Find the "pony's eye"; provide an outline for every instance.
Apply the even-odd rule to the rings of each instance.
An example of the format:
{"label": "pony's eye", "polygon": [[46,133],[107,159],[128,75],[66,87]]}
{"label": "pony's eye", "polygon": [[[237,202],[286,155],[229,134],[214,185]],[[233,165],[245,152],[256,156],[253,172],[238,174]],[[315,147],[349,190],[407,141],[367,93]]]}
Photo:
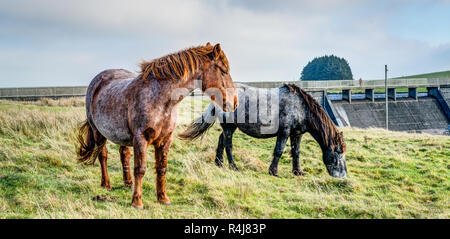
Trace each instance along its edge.
{"label": "pony's eye", "polygon": [[222,75],[228,74],[227,73],[227,71],[221,66],[220,65],[216,65],[216,66],[220,71]]}

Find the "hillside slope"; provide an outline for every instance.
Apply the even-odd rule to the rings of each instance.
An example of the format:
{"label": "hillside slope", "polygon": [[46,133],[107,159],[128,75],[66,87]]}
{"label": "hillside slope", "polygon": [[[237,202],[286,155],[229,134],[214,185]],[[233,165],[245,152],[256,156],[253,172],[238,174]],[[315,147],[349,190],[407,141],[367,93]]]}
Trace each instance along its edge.
{"label": "hillside slope", "polygon": [[437,72],[421,74],[416,75],[404,76],[395,78],[395,79],[410,78],[449,78],[450,76],[450,71],[440,71],[442,72]]}
{"label": "hillside slope", "polygon": [[[175,139],[169,155],[167,178],[167,190],[173,205],[164,206],[157,203],[155,193],[155,175],[152,169],[153,160],[153,149],[148,150],[148,171],[144,178],[143,189],[144,211],[130,207],[131,190],[123,188],[121,165],[118,154],[118,146],[109,143],[109,173],[113,190],[109,191],[100,188],[100,169],[97,161],[94,167],[77,164],[75,159],[74,130],[77,124],[85,118],[82,100],[46,101],[24,103],[0,101],[0,218],[450,218],[450,174],[450,137],[392,132],[376,129],[364,130],[349,128],[343,129],[348,148],[347,159],[348,179],[336,179],[329,177],[321,160],[321,153],[318,145],[308,134],[303,137],[301,148],[301,165],[307,175],[296,178],[291,172],[291,159],[288,153],[289,143],[280,161],[279,178],[269,176],[267,172],[276,139],[257,140],[238,132],[234,135],[234,153],[240,172],[217,168],[213,162],[220,129],[216,124],[202,140],[189,143]],[[179,133],[192,115],[192,97],[184,100],[179,108],[180,124],[177,129]],[[107,201],[92,201],[98,195]],[[201,110],[197,108],[195,115]]]}

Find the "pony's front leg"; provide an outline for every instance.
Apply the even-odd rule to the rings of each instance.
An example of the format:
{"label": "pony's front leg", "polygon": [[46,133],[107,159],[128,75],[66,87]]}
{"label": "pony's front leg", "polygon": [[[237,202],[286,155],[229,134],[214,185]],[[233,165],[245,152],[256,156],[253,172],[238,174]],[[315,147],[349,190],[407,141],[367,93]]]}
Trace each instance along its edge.
{"label": "pony's front leg", "polygon": [[143,134],[138,134],[133,137],[134,159],[134,179],[135,177],[134,189],[132,199],[132,206],[139,209],[143,209],[142,196],[142,180],[145,174],[146,170],[146,151],[148,143]]}
{"label": "pony's front leg", "polygon": [[292,166],[292,171],[294,175],[298,176],[302,176],[304,175],[301,169],[299,164],[300,144],[302,136],[303,135],[291,135],[290,138],[291,142],[291,146]]}
{"label": "pony's front leg", "polygon": [[172,142],[172,137],[170,136],[169,140],[160,144],[161,145],[155,145],[155,160],[156,182],[157,200],[161,203],[166,205],[170,205],[170,201],[168,197],[166,192],[165,181],[165,176],[167,167],[168,155],[169,150]]}
{"label": "pony's front leg", "polygon": [[284,150],[285,145],[288,138],[288,136],[284,134],[280,134],[277,136],[277,140],[273,156],[273,159],[271,164],[269,168],[269,174],[278,177],[277,169],[279,160]]}

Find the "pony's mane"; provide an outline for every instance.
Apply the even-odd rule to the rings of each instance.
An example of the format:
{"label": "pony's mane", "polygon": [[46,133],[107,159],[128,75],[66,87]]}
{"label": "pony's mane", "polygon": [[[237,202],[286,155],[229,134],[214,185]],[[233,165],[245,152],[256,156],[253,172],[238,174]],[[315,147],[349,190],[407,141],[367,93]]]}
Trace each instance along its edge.
{"label": "pony's mane", "polygon": [[[149,75],[158,80],[186,80],[199,69],[202,64],[210,60],[209,55],[213,54],[214,46],[207,44],[209,45],[203,46],[193,47],[149,61],[143,61],[140,65],[141,70],[138,79],[148,79]],[[228,70],[229,68],[229,64],[225,54],[221,50],[219,58]]]}
{"label": "pony's mane", "polygon": [[335,125],[320,104],[310,95],[302,89],[294,84],[285,84],[283,87],[287,88],[289,91],[297,93],[301,95],[305,102],[308,114],[307,119],[308,122],[311,127],[320,134],[323,140],[328,143],[330,147],[334,150],[337,145],[341,146],[343,152],[347,151],[346,150],[346,145],[342,136]]}

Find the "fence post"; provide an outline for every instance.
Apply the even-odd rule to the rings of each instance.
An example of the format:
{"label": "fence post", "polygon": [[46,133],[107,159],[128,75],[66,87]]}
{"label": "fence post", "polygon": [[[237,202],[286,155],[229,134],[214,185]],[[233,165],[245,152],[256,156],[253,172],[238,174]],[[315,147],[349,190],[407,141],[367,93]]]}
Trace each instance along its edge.
{"label": "fence post", "polygon": [[[386,130],[388,130],[388,97],[389,99],[388,92],[387,77],[387,73],[388,69],[386,64],[385,66],[385,100],[386,104],[385,113],[386,111],[385,115],[386,119],[385,118],[386,126]],[[394,89],[394,93],[395,95],[395,91]]]}

